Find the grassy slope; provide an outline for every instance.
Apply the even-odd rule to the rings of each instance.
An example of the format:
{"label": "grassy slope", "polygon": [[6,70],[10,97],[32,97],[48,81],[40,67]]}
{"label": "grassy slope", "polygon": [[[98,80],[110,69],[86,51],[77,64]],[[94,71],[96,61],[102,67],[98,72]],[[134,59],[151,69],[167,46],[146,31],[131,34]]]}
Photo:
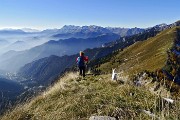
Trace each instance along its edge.
{"label": "grassy slope", "polygon": [[164,111],[160,111],[160,106],[157,104],[161,101],[158,96],[147,90],[143,87],[137,87],[130,84],[119,84],[116,82],[110,81],[109,75],[97,76],[96,77],[92,76],[88,76],[85,80],[77,77],[77,75],[73,73],[69,73],[68,75],[61,79],[53,86],[47,90],[47,91],[36,97],[28,103],[21,105],[17,107],[11,112],[4,115],[1,120],[37,120],[37,119],[44,120],[75,120],[79,119],[84,120],[88,120],[90,116],[95,115],[106,115],[120,118],[124,120],[135,119],[139,120],[140,119],[147,120],[152,118],[145,114],[142,110],[150,110],[154,113],[159,117],[163,119],[165,118],[170,119],[178,118],[179,113],[178,113],[180,106],[179,102],[175,103],[175,108],[174,105],[171,109],[164,107]]}
{"label": "grassy slope", "polygon": [[[141,71],[146,70],[150,71],[154,71],[163,67],[164,66],[167,59],[167,55],[166,51],[170,48],[172,47],[174,39],[176,38],[176,34],[178,28],[171,28],[160,33],[156,36],[148,39],[149,40],[138,42],[125,49],[114,57],[108,62],[104,64],[101,65],[100,69],[103,71],[110,71],[112,70],[108,68],[117,68],[124,71],[126,73],[130,75],[141,72]],[[120,63],[119,65],[119,61],[120,59]]]}
{"label": "grassy slope", "polygon": [[[18,107],[10,113],[5,115],[1,120],[17,120],[32,119],[53,120],[64,119],[68,120],[73,119],[71,120],[82,119],[88,119],[92,115],[103,115],[118,116],[117,111],[122,109],[123,111],[119,113],[123,119],[128,119],[132,118],[139,119],[149,119],[151,118],[141,112],[138,110],[144,109],[148,110],[155,107],[154,100],[156,100],[155,96],[149,92],[142,89],[144,88],[138,88],[133,86],[127,85],[120,85],[115,82],[111,82],[109,76],[103,76],[93,77],[91,76],[86,78],[86,80],[78,79],[75,74],[69,74],[69,75],[60,80],[60,81],[44,93],[41,95],[33,99],[33,100],[26,104]],[[130,94],[135,94],[131,97]]]}

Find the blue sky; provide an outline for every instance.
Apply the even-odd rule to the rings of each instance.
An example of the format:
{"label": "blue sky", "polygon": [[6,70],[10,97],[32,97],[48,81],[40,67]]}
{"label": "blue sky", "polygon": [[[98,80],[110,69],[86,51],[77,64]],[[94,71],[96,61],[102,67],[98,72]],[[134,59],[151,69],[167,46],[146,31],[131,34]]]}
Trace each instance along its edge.
{"label": "blue sky", "polygon": [[0,28],[5,28],[9,27],[16,28],[21,28],[28,27],[40,29],[53,28],[59,28],[65,25],[97,25],[102,26],[123,27],[140,27],[142,28],[151,26],[162,23],[171,23],[176,21],[180,19],[180,9],[179,4],[180,6],[180,0],[0,0]]}

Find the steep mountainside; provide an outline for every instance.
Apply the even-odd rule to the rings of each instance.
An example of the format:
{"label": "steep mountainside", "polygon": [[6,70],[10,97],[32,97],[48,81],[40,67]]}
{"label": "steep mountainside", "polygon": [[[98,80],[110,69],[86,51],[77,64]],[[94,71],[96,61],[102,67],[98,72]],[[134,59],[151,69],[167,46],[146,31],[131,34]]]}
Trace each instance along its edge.
{"label": "steep mountainside", "polygon": [[72,66],[75,62],[76,56],[78,55],[75,55],[70,57],[68,56],[59,57],[57,56],[52,56],[38,60],[26,65],[20,69],[19,74],[19,75],[24,77],[32,81],[32,80],[38,83],[38,84],[45,85],[50,84],[59,74],[60,73],[66,69],[64,68],[68,68]]}
{"label": "steep mountainside", "polygon": [[177,33],[179,29],[179,27],[177,28],[168,29],[160,33],[154,37],[150,38],[149,39],[145,41],[141,41],[137,42],[131,46],[125,49],[121,52],[114,56],[106,63],[101,65],[100,69],[104,69],[106,71],[111,71],[109,68],[110,65],[112,68],[116,68],[118,66],[119,69],[124,71],[128,74],[133,74],[138,73],[144,70],[153,71],[154,71],[163,67],[166,63],[168,57],[167,52],[169,50],[173,47],[174,41],[175,41],[177,37]]}
{"label": "steep mountainside", "polygon": [[147,73],[154,79],[159,81],[159,83],[165,84],[168,89],[171,89],[171,92],[175,92],[179,91],[179,88],[174,82],[180,85],[180,53],[180,46],[179,48],[180,40],[180,27],[176,27],[169,29],[165,30],[157,35],[157,36],[147,39],[149,40],[138,42],[129,47],[128,47],[121,52],[117,51],[115,51],[110,55],[106,56],[105,58],[101,58],[93,61],[90,64],[90,66],[95,66],[92,68],[97,74],[97,72],[104,73],[110,73],[112,68],[117,68],[117,71],[122,72],[132,77],[133,77],[138,74],[143,72]]}
{"label": "steep mountainside", "polygon": [[11,80],[3,79],[5,78],[0,78],[0,91],[5,95],[1,95],[2,98],[2,96],[6,97],[4,96],[9,96],[9,99],[13,93],[19,93],[23,88],[19,83]]}
{"label": "steep mountainside", "polygon": [[8,107],[14,103],[16,99],[16,97],[22,93],[24,89],[23,86],[22,86],[17,82],[3,78],[0,78],[0,112],[1,114],[3,110],[4,111],[6,107]]}

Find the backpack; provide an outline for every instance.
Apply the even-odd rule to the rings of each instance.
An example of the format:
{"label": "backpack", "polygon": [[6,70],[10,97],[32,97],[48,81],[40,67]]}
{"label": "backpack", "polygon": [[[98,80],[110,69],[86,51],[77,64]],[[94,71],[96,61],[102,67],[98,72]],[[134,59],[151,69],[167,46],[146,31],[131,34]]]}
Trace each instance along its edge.
{"label": "backpack", "polygon": [[84,60],[85,59],[81,56],[77,58],[77,63],[78,67],[82,67],[85,66]]}

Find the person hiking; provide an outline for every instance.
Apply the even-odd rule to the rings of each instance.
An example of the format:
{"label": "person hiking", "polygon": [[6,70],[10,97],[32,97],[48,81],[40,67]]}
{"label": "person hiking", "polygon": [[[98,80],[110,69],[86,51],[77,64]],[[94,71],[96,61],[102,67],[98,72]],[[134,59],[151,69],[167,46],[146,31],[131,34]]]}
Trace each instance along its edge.
{"label": "person hiking", "polygon": [[79,55],[80,54],[79,58],[78,56],[76,60],[76,61],[79,68],[79,74],[84,77],[85,77],[85,68],[86,70],[85,62],[88,62],[88,56],[84,56],[84,52],[80,51]]}

